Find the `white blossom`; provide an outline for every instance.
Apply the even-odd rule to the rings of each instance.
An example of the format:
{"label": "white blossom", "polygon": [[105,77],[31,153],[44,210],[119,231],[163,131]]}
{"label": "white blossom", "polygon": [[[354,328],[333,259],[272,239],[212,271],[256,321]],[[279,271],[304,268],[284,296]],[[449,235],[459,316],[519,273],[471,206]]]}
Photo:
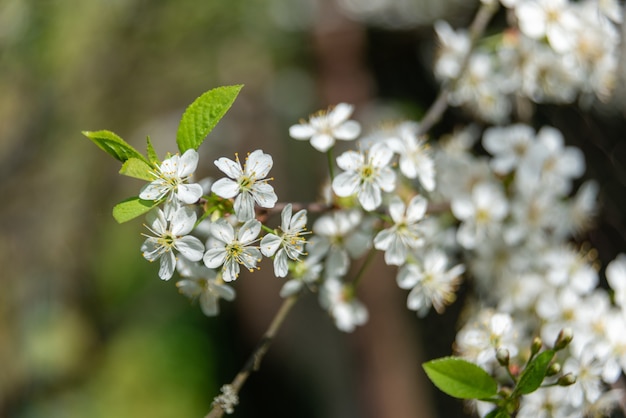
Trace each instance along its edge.
{"label": "white blossom", "polygon": [[496,184],[484,183],[475,186],[470,197],[461,196],[452,200],[451,205],[452,212],[456,218],[462,221],[457,233],[458,242],[464,247],[468,249],[472,249],[485,240],[488,236],[497,234],[500,229],[501,222],[508,213],[508,203],[501,190]]}
{"label": "white blossom", "polygon": [[562,133],[554,127],[543,127],[537,134],[537,140],[528,151],[519,166],[515,179],[517,188],[522,193],[531,192],[541,188],[558,195],[564,195],[570,192],[572,180],[581,176],[585,169],[585,161],[584,156],[578,148],[564,145],[564,139]]}
{"label": "white blossom", "polygon": [[485,149],[493,155],[490,164],[496,173],[501,174],[507,174],[515,170],[529,149],[535,138],[535,132],[533,128],[524,124],[517,124],[505,127],[493,127],[486,130],[482,139],[482,143]]}
{"label": "white blossom", "polygon": [[464,271],[464,266],[460,264],[448,269],[448,259],[444,252],[431,250],[424,257],[423,263],[410,263],[401,268],[397,277],[397,284],[404,289],[411,289],[407,299],[407,307],[417,312],[420,317],[424,317],[429,311],[432,305],[438,313],[442,313],[447,305],[451,304],[456,298],[455,292],[460,282],[460,276]]}
{"label": "white blossom", "polygon": [[357,210],[337,211],[318,218],[313,225],[312,229],[314,234],[308,243],[306,248],[310,256],[320,260],[324,259],[324,268],[327,276],[341,277],[346,274],[350,265],[350,257],[355,258],[360,257],[371,245],[372,234],[369,221],[364,218],[363,213]]}
{"label": "white blossom", "polygon": [[342,140],[347,141],[356,139],[360,133],[361,128],[359,123],[349,119],[353,111],[353,106],[345,103],[340,103],[333,108],[327,111],[321,111],[311,116],[308,122],[302,121],[298,124],[291,126],[289,132],[291,137],[298,140],[310,140],[311,145],[320,152],[325,152],[334,146],[336,140]]}
{"label": "white blossom", "polygon": [[262,239],[260,245],[261,252],[267,257],[274,257],[274,272],[277,277],[285,277],[288,272],[288,259],[296,261],[304,254],[304,248],[305,240],[302,235],[306,233],[307,211],[303,209],[292,216],[292,204],[287,204],[281,213],[281,228],[282,232],[281,236],[271,233],[266,234]]}
{"label": "white blossom", "polygon": [[218,278],[216,270],[210,269],[199,263],[189,261],[181,258],[177,264],[177,270],[183,279],[177,282],[176,285],[180,293],[193,300],[198,299],[202,312],[208,316],[216,316],[219,312],[219,299],[230,301],[234,300],[235,296],[235,290]]}
{"label": "white blossom", "polygon": [[437,77],[442,80],[448,80],[453,79],[459,76],[461,72],[463,59],[469,53],[471,45],[469,34],[463,29],[456,31],[445,21],[439,20],[434,23],[434,28],[436,32],[439,43],[438,55],[435,64],[434,72]]}
{"label": "white blossom", "polygon": [[338,329],[345,332],[351,332],[355,330],[356,326],[362,325],[366,323],[369,317],[367,309],[355,296],[352,286],[342,283],[340,279],[332,277],[326,279],[320,291],[320,305],[329,312],[334,319]]}
{"label": "white blossom", "polygon": [[207,243],[207,250],[203,257],[204,264],[210,268],[222,268],[222,274],[223,280],[227,282],[234,281],[239,276],[240,270],[240,264],[252,271],[256,268],[257,264],[261,259],[261,251],[252,245],[256,241],[261,229],[261,223],[255,219],[251,219],[245,222],[239,229],[236,236],[235,231],[232,225],[222,218],[211,224],[210,232],[211,236],[214,240]]}
{"label": "white blossom", "polygon": [[167,217],[163,210],[158,208],[148,213],[146,226],[153,235],[148,235],[141,248],[143,257],[152,262],[160,258],[159,277],[164,280],[168,280],[172,277],[176,264],[175,250],[191,261],[198,261],[202,258],[204,247],[201,241],[197,238],[188,234],[192,231],[196,220],[196,213],[190,207],[180,207]]}
{"label": "white blossom", "polygon": [[571,34],[576,30],[579,23],[568,0],[535,0],[520,2],[515,9],[521,31],[526,35],[534,39],[539,39],[546,37],[552,47],[558,52],[563,53],[572,47],[572,39]]}
{"label": "white blossom", "polygon": [[498,348],[502,348],[509,351],[510,356],[515,356],[518,352],[518,330],[509,314],[498,312],[488,309],[484,309],[479,312],[477,317],[472,321],[465,325],[457,334],[456,341],[457,347],[461,356],[475,362],[479,365],[485,367],[494,365],[496,361],[495,355]]}
{"label": "white blossom", "polygon": [[345,171],[336,176],[332,183],[332,189],[339,197],[347,197],[356,194],[360,203],[365,210],[370,211],[374,210],[382,204],[382,191],[391,192],[395,187],[396,174],[389,166],[394,153],[384,143],[376,143],[368,150],[363,152],[347,151],[337,158],[337,165]]}
{"label": "white blossom", "polygon": [[426,212],[427,206],[427,201],[423,197],[418,195],[411,199],[407,207],[401,199],[397,196],[392,197],[389,207],[389,213],[395,224],[389,228],[381,231],[374,237],[374,248],[385,251],[385,262],[389,265],[395,265],[399,266],[405,263],[408,254],[408,250],[418,248],[424,244],[423,234],[420,228],[419,223],[423,218]]}
{"label": "white blossom", "polygon": [[292,279],[285,282],[279,293],[281,297],[285,298],[298,293],[306,286],[313,288],[315,283],[320,279],[323,266],[318,258],[308,256],[302,262],[296,263],[293,267],[291,274]]}
{"label": "white blossom", "polygon": [[598,358],[594,356],[593,351],[582,346],[579,350],[575,350],[565,361],[562,369],[564,374],[571,373],[576,377],[576,383],[567,387],[567,402],[576,407],[580,407],[587,403],[593,403],[599,399],[603,390],[602,374],[603,370],[603,364]]}
{"label": "white blossom", "polygon": [[198,201],[203,193],[202,186],[196,183],[190,184],[187,183],[197,168],[198,160],[198,153],[193,149],[189,149],[181,157],[177,154],[165,160],[158,166],[153,174],[157,178],[143,187],[139,195],[140,199],[157,201],[166,198],[170,201],[174,198],[185,204],[192,204]]}
{"label": "white blossom", "polygon": [[235,213],[242,222],[254,218],[254,202],[265,208],[273,208],[277,200],[277,197],[272,186],[268,184],[269,179],[265,179],[273,165],[272,157],[259,149],[247,155],[243,169],[236,153],[236,161],[223,157],[214,162],[217,167],[228,176],[213,183],[211,190],[217,195],[225,199],[235,198],[234,205]]}
{"label": "white blossom", "polygon": [[435,165],[425,138],[416,136],[419,125],[412,123],[401,123],[396,130],[396,134],[385,142],[393,151],[399,155],[399,167],[402,174],[408,178],[413,179],[418,178],[423,188],[427,191],[432,192],[435,187]]}

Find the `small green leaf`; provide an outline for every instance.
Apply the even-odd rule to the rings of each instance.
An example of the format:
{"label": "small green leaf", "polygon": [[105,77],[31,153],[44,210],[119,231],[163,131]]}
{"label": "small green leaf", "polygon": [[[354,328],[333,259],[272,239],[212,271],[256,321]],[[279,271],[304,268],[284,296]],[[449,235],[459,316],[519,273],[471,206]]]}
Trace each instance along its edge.
{"label": "small green leaf", "polygon": [[485,416],[484,418],[510,418],[510,414],[505,411],[504,409],[500,408],[496,408],[486,415]]}
{"label": "small green leaf", "polygon": [[432,382],[441,390],[445,393],[453,397],[464,399],[482,399],[491,397],[497,394],[497,382],[484,370],[478,366],[472,363],[457,357],[445,357],[427,362],[422,365],[426,373]]}
{"label": "small green leaf", "polygon": [[555,350],[546,350],[532,359],[523,371],[513,392],[522,395],[531,393],[538,389],[545,377],[549,366],[555,354]]}
{"label": "small green leaf", "polygon": [[146,162],[137,158],[130,158],[124,162],[119,172],[120,174],[135,178],[149,181],[153,181],[156,175],[152,174],[153,170]]}
{"label": "small green leaf", "polygon": [[91,140],[100,148],[118,160],[124,162],[130,158],[137,158],[147,162],[146,158],[120,137],[111,131],[103,130],[94,132],[88,131],[83,131],[82,134]]}
{"label": "small green leaf", "polygon": [[158,205],[159,201],[153,201],[143,200],[138,197],[132,197],[117,204],[113,209],[113,216],[118,223],[123,223],[133,219],[149,211],[153,208]]}
{"label": "small green leaf", "polygon": [[147,136],[147,154],[149,162],[156,165],[160,163],[160,161],[149,136]]}
{"label": "small green leaf", "polygon": [[189,149],[193,149],[197,150],[211,131],[232,105],[243,85],[234,85],[215,88],[206,92],[199,97],[188,107],[183,115],[178,128],[177,135],[177,142],[179,150],[182,153]]}

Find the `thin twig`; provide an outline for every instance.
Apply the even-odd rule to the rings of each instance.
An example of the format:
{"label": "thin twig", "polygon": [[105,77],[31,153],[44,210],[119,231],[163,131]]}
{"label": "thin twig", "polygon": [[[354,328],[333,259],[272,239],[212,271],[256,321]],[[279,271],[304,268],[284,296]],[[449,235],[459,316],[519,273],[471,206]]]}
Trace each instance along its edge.
{"label": "thin twig", "polygon": [[489,22],[500,6],[498,2],[494,2],[490,4],[483,3],[476,14],[469,28],[470,44],[470,48],[463,58],[460,71],[456,78],[452,79],[449,83],[442,87],[436,99],[429,108],[420,122],[418,130],[418,135],[423,135],[429,131],[442,117],[448,107],[448,96],[464,73],[468,65],[472,53],[476,45],[477,41],[483,34]]}
{"label": "thin twig", "polygon": [[[256,348],[243,367],[230,384],[234,394],[237,395],[252,372],[257,371],[263,358],[267,352],[277,333],[299,296],[296,294],[285,299],[273,319],[268,328],[259,342]],[[222,417],[225,412],[219,404],[215,403],[211,411],[207,414],[205,418],[217,418]]]}

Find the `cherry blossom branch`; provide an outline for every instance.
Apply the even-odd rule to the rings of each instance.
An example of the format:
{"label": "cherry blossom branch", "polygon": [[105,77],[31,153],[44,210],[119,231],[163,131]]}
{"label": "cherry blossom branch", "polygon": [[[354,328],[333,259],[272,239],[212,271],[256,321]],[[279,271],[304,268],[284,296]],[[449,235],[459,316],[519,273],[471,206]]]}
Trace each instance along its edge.
{"label": "cherry blossom branch", "polygon": [[[251,373],[257,371],[260,367],[261,362],[268,350],[276,335],[298,298],[298,293],[285,299],[253,352],[243,367],[230,384],[228,390],[230,396],[236,398],[243,385],[244,385]],[[204,418],[218,418],[223,416],[226,406],[218,402],[214,402],[211,410]]]}
{"label": "cherry blossom branch", "polygon": [[[256,348],[243,367],[223,393],[228,395],[233,405],[226,405],[216,399],[211,410],[204,418],[219,418],[223,416],[226,408],[231,407],[236,403],[238,394],[252,372],[257,371],[275,336],[297,300],[298,294],[285,299]],[[453,86],[462,75],[468,64],[470,56],[478,38],[483,34],[486,27],[498,8],[498,3],[490,4],[482,4],[475,17],[469,29],[471,45],[469,50],[463,59],[459,75],[446,86],[442,88],[436,100],[430,107],[420,123],[419,134],[423,134],[430,130],[441,118],[448,106],[447,98]],[[331,210],[333,206],[317,202],[311,203],[291,203],[294,211],[305,209],[310,212],[321,213]],[[273,213],[280,213],[287,203],[277,203],[273,208],[261,209],[267,217]],[[428,212],[432,213],[449,210],[449,204],[445,203],[437,205],[430,205]],[[368,265],[374,253],[370,251],[370,255],[364,263],[357,277],[356,283]],[[330,162],[331,156],[330,152],[328,156]],[[331,165],[331,178],[333,173]]]}
{"label": "cherry blossom branch", "polygon": [[478,40],[482,35],[491,19],[497,11],[499,7],[499,2],[495,1],[490,3],[482,3],[469,28],[470,46],[461,63],[461,69],[458,75],[445,86],[442,87],[437,97],[420,122],[418,130],[418,135],[423,135],[429,131],[442,117],[448,107],[448,96],[457,82],[463,75],[468,65],[470,57]]}

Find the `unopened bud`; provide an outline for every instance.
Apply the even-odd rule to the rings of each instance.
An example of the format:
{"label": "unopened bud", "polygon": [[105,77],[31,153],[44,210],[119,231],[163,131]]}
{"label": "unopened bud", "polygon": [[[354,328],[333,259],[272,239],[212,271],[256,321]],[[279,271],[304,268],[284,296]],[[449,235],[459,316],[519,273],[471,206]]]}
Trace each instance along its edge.
{"label": "unopened bud", "polygon": [[548,368],[546,372],[546,376],[553,376],[557,374],[561,371],[561,366],[560,364],[555,362],[556,363],[552,363]]}
{"label": "unopened bud", "polygon": [[543,345],[541,338],[537,337],[535,337],[532,342],[531,347],[531,356],[533,356],[539,352]]}
{"label": "unopened bud", "polygon": [[498,348],[496,352],[496,358],[499,364],[504,367],[508,367],[509,363],[510,357],[509,351],[505,348]]}
{"label": "unopened bud", "polygon": [[576,377],[571,373],[569,373],[564,375],[558,379],[557,384],[560,386],[569,386],[575,383],[576,383]]}
{"label": "unopened bud", "polygon": [[569,345],[573,338],[573,333],[572,329],[568,327],[561,330],[554,344],[554,350],[558,351],[563,349]]}
{"label": "unopened bud", "polygon": [[512,397],[513,391],[511,388],[507,387],[502,387],[498,392],[499,396],[505,399],[508,399]]}

